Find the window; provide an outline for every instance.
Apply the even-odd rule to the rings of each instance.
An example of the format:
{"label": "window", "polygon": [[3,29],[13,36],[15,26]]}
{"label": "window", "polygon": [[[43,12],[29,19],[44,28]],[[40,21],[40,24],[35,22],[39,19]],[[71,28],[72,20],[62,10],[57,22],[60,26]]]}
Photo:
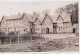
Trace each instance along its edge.
{"label": "window", "polygon": [[60,31],[60,26],[59,29]]}
{"label": "window", "polygon": [[36,28],[36,30],[39,30],[39,28]]}
{"label": "window", "polygon": [[25,31],[23,32],[27,32],[27,28],[23,30]]}
{"label": "window", "polygon": [[26,27],[26,31],[27,33],[27,29]]}

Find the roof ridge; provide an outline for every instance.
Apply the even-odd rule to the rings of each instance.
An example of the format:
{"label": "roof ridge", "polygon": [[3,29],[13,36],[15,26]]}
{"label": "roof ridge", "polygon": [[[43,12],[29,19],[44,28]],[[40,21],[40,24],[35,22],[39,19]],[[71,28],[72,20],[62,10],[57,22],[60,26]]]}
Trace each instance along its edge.
{"label": "roof ridge", "polygon": [[34,22],[35,23],[37,19],[41,24],[41,22],[37,16]]}
{"label": "roof ridge", "polygon": [[49,17],[51,16],[46,13],[43,20],[41,24],[43,24],[43,23],[47,15],[52,22],[53,24],[53,21],[51,17]]}

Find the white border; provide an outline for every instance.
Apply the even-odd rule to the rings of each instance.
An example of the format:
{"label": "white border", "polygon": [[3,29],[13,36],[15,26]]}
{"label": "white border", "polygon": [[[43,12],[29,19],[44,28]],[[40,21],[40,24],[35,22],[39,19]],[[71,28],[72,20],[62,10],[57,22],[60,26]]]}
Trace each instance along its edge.
{"label": "white border", "polygon": [[80,1],[78,0],[0,0],[0,2],[41,2],[52,1]]}
{"label": "white border", "polygon": [[[22,54],[80,54],[80,52],[4,52],[6,53],[1,52],[0,54],[19,54],[17,53]],[[0,0],[0,2],[42,2],[55,1],[79,1],[79,10],[80,8],[80,1],[78,0]],[[80,24],[79,26],[79,32],[80,30]],[[80,39],[79,40],[79,46],[80,44]],[[80,13],[80,11],[78,12]],[[79,34],[80,35],[80,31]],[[78,37],[80,38],[80,36]],[[79,20],[80,22],[80,19]],[[80,48],[79,47],[79,49],[80,49]],[[79,14],[79,15],[80,15],[80,14]]]}

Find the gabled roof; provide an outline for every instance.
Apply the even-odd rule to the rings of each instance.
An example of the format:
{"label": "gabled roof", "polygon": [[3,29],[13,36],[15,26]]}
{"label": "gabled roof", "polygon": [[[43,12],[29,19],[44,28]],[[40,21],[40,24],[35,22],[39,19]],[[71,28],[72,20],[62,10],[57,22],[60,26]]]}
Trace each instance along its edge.
{"label": "gabled roof", "polygon": [[64,21],[64,20],[60,14],[59,15],[56,20],[56,22],[59,18],[60,16],[63,21]]}
{"label": "gabled roof", "polygon": [[1,20],[2,22],[3,18],[8,21],[11,20],[16,20],[23,19],[24,15],[26,17],[28,21],[31,21],[32,15],[24,13],[22,14],[15,15],[7,16],[3,16]]}
{"label": "gabled roof", "polygon": [[0,23],[1,23],[4,18],[4,16],[2,16],[1,22]]}
{"label": "gabled roof", "polygon": [[23,14],[17,14],[19,15],[14,15],[8,16],[4,16],[5,20],[8,20],[6,21],[11,20],[15,20],[22,19]]}
{"label": "gabled roof", "polygon": [[51,17],[47,14],[46,14],[41,24],[43,24],[43,23],[46,18],[47,15],[53,24],[53,21]]}
{"label": "gabled roof", "polygon": [[29,15],[25,13],[23,13],[22,18],[25,16],[27,18],[28,22],[30,22],[29,19]]}
{"label": "gabled roof", "polygon": [[[60,16],[65,20],[62,22],[71,22],[70,15],[71,14],[64,13],[62,15],[61,13]],[[56,21],[58,17],[59,16],[59,14],[55,14],[50,16],[52,18],[53,22],[53,23],[57,23],[57,21]]]}
{"label": "gabled roof", "polygon": [[[15,15],[7,16],[3,16],[1,20],[2,23],[2,20],[16,20],[21,19],[25,16],[28,20],[30,22],[34,22],[38,19],[41,23],[42,25],[43,23],[46,18],[47,15],[48,17],[51,21],[53,23],[57,23],[56,19],[57,21],[59,17],[59,14],[50,15],[46,14],[44,17],[44,15],[40,16],[37,18],[32,15],[24,13],[22,14]],[[65,20],[62,22],[70,22],[71,21],[70,16],[70,14],[64,13],[65,14],[60,14],[60,17],[63,19],[61,20]]]}
{"label": "gabled roof", "polygon": [[41,25],[41,22],[37,17],[34,22],[34,23],[38,20],[40,23]]}

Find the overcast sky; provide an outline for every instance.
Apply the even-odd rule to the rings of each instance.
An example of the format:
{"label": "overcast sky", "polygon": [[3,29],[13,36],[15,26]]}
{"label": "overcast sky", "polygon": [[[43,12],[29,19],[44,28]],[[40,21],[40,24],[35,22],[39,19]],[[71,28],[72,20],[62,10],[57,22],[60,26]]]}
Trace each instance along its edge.
{"label": "overcast sky", "polygon": [[5,3],[0,3],[0,21],[3,15],[5,16],[10,15],[15,15],[19,13],[20,12],[21,13],[25,12],[26,13],[32,14],[34,11],[37,12],[41,13],[42,11],[46,9],[50,10],[50,13],[53,14],[54,14],[54,12],[57,8],[62,7],[63,7],[68,4],[73,3],[75,3],[75,1],[71,2],[73,1],[69,2],[71,1],[67,2],[69,1],[65,2],[60,2],[62,1],[58,2],[20,2],[16,3],[18,2],[13,3],[3,2]]}

